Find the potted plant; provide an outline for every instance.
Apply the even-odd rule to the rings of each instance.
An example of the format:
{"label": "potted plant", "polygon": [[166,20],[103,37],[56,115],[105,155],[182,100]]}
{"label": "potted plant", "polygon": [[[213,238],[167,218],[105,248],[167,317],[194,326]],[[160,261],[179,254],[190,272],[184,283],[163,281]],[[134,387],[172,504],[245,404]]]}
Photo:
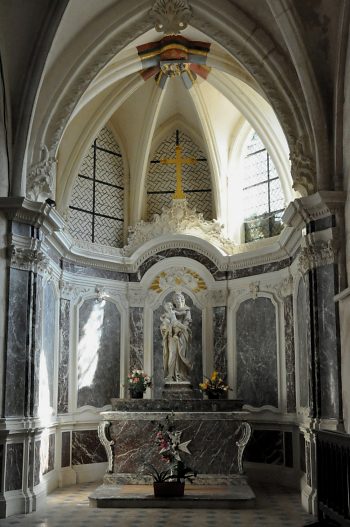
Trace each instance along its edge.
{"label": "potted plant", "polygon": [[155,440],[162,461],[168,464],[168,467],[160,470],[152,464],[145,465],[145,473],[153,478],[154,495],[157,497],[180,497],[184,495],[185,480],[187,480],[192,483],[197,474],[192,468],[186,466],[181,457],[181,452],[189,454],[188,445],[190,441],[181,442],[181,438],[182,432],[175,429],[174,414],[166,416],[165,421],[158,424],[158,429]]}
{"label": "potted plant", "polygon": [[223,380],[220,373],[218,371],[214,370],[210,377],[204,376],[204,381],[198,385],[201,391],[210,399],[222,399],[227,397],[227,392],[231,389]]}
{"label": "potted plant", "polygon": [[151,386],[151,377],[142,370],[137,369],[133,369],[128,375],[128,387],[130,394],[131,398],[143,398],[143,395],[146,390],[146,388]]}
{"label": "potted plant", "polygon": [[170,468],[163,470],[159,470],[153,465],[149,463],[146,467],[145,474],[151,476],[153,479],[154,497],[181,497],[184,495],[185,481],[186,479],[192,483],[197,474],[190,467],[186,467],[182,461],[179,461]]}

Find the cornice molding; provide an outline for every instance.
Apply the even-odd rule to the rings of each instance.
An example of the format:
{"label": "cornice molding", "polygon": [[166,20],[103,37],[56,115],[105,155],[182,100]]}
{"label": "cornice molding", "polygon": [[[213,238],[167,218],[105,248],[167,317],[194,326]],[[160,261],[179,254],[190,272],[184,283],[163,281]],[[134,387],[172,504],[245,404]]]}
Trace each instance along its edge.
{"label": "cornice molding", "polygon": [[[301,244],[301,229],[303,224],[299,210],[304,210],[291,204],[287,211],[288,221],[294,227],[286,227],[278,237],[260,240],[250,243],[234,246],[234,254],[227,255],[214,244],[199,236],[175,233],[159,236],[152,239],[139,246],[131,256],[124,256],[121,249],[84,242],[78,242],[72,238],[61,215],[56,210],[45,203],[34,202],[23,198],[0,198],[0,210],[4,211],[8,218],[23,223],[33,225],[41,229],[43,235],[41,240],[42,248],[47,254],[53,249],[59,256],[74,264],[123,273],[137,273],[144,262],[160,253],[173,249],[194,251],[201,257],[206,257],[221,272],[233,271],[246,268],[252,268],[294,258]],[[18,237],[23,238],[22,242],[16,241],[25,248],[30,248],[32,238]],[[334,199],[334,206],[338,204],[339,200]]]}

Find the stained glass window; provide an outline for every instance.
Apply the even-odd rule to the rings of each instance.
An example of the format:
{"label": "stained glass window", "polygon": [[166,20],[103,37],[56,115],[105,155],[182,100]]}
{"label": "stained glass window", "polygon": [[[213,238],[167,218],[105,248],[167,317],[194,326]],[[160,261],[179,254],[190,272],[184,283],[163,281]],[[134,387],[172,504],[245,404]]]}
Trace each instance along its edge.
{"label": "stained glass window", "polygon": [[278,235],[281,231],[283,227],[281,218],[284,210],[284,197],[278,175],[271,158],[264,145],[255,131],[247,145],[244,160],[244,180],[243,184],[244,214],[244,220],[245,242]]}

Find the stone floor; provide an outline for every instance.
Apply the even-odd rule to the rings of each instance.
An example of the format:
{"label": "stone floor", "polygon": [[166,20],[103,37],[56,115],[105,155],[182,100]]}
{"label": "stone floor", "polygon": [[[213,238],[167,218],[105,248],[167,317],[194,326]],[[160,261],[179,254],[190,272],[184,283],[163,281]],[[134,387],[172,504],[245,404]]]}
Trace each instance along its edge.
{"label": "stone floor", "polygon": [[302,527],[315,522],[314,518],[303,511],[300,505],[300,497],[297,492],[277,486],[256,484],[252,486],[257,498],[255,509],[247,510],[181,509],[102,509],[89,507],[88,497],[99,484],[95,483],[91,484],[78,485],[57,490],[48,497],[46,507],[32,514],[13,516],[0,521],[1,527],[16,526],[57,527],[68,526],[93,527],[97,526],[110,527],[182,527],[283,527]]}

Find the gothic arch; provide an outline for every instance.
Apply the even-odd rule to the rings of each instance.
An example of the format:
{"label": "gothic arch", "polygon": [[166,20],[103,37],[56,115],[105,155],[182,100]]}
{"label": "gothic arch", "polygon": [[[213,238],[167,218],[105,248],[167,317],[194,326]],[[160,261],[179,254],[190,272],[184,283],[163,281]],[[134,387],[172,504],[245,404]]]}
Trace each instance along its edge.
{"label": "gothic arch", "polygon": [[[286,136],[291,153],[294,185],[304,188],[305,193],[314,191],[316,185],[314,180],[315,172],[322,174],[320,166],[324,160],[317,154],[313,139],[311,119],[304,96],[296,74],[292,77],[290,62],[262,28],[258,29],[255,23],[237,7],[225,0],[221,0],[213,6],[208,0],[193,0],[191,4],[193,16],[190,22],[193,27],[198,28],[221,45],[238,60],[255,79],[274,109]],[[28,158],[35,162],[38,158],[41,144],[47,144],[51,159],[55,158],[58,147],[70,118],[80,99],[94,78],[109,61],[130,42],[151,28],[151,23],[148,18],[149,1],[141,0],[136,7],[128,1],[122,1],[116,14],[115,6],[104,12],[87,27],[91,29],[95,26],[95,39],[91,39],[90,46],[82,51],[77,49],[79,34],[71,41],[71,61],[66,70],[68,75],[62,76],[61,68],[57,67],[57,75],[63,79],[47,102],[43,125],[37,129],[33,128],[31,141],[34,157],[28,151]],[[47,76],[37,97],[39,102],[52,82]]]}

